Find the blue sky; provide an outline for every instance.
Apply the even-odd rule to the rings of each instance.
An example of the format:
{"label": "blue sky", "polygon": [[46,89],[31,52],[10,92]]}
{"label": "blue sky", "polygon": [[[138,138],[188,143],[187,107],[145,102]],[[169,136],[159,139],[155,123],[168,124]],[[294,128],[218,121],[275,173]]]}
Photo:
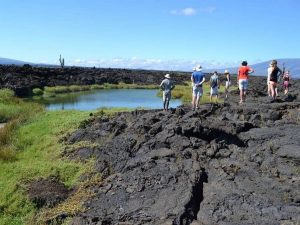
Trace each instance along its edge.
{"label": "blue sky", "polygon": [[300,58],[300,31],[299,27],[300,17],[300,0],[251,0],[247,1],[235,0],[28,0],[24,1],[16,0],[1,0],[0,15],[0,57],[4,57],[38,63],[45,63],[58,64],[59,53],[65,58],[67,65],[72,65],[131,68],[179,70],[190,70],[197,64],[202,64],[204,68],[221,68],[229,66],[237,66],[244,58],[251,64],[275,58]]}

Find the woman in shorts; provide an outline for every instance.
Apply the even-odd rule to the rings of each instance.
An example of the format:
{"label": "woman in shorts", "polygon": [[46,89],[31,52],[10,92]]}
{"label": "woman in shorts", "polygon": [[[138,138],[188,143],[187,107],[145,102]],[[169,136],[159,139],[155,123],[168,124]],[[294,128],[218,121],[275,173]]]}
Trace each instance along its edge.
{"label": "woman in shorts", "polygon": [[271,65],[272,65],[272,69],[271,71],[269,83],[270,85],[272,99],[274,100],[277,96],[278,95],[276,91],[278,81],[278,77],[282,74],[282,72],[280,68],[278,68],[277,63],[277,61],[276,60],[272,60]]}

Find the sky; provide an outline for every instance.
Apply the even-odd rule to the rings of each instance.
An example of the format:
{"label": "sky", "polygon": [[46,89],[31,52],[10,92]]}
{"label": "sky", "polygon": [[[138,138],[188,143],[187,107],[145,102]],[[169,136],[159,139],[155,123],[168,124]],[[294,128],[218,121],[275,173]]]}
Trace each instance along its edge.
{"label": "sky", "polygon": [[235,0],[25,0],[0,0],[0,57],[15,59],[35,63],[59,64],[59,54],[63,56],[66,65],[126,68],[135,68],[191,71],[195,65],[201,64],[204,68],[222,68],[240,65],[240,61],[247,60],[250,65],[255,63],[278,58],[300,58],[300,31],[299,27],[300,17],[300,0],[251,0],[247,1]]}

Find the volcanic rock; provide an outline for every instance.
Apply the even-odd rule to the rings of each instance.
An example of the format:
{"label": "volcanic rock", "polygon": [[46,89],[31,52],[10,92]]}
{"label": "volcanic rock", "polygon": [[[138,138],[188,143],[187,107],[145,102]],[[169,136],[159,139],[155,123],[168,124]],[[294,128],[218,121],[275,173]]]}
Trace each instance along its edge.
{"label": "volcanic rock", "polygon": [[299,138],[300,128],[300,115],[299,82],[295,81],[291,95],[291,101],[285,101],[285,96],[280,98],[278,102],[271,103],[261,84],[262,78],[257,78],[250,91],[246,103],[239,105],[237,94],[231,93],[227,102],[216,105],[201,105],[199,110],[193,112],[190,106],[181,106],[168,112],[153,110],[143,110],[119,114],[112,118],[100,117],[92,119],[68,138],[69,143],[84,141],[91,141],[99,145],[87,154],[82,154],[83,158],[92,157],[96,159],[95,169],[99,172],[106,171],[103,175],[104,183],[94,184],[95,195],[85,203],[86,211],[78,214],[72,219],[71,224],[136,224],[208,225],[257,224],[300,224],[300,178],[299,174],[300,142]]}

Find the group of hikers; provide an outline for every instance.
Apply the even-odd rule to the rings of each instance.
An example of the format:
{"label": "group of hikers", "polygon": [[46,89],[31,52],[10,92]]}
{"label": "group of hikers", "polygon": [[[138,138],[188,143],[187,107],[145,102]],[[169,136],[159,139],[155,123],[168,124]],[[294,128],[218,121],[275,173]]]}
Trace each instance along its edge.
{"label": "group of hikers", "polygon": [[[288,94],[290,83],[290,76],[289,71],[282,71],[277,65],[277,60],[272,60],[267,70],[267,85],[268,95],[274,100],[278,95],[278,90],[277,86],[281,79],[283,79],[284,94]],[[205,81],[205,75],[202,71],[202,67],[199,65],[194,67],[191,75],[192,89],[192,109],[194,110],[198,109],[200,100],[203,94],[203,84]],[[245,102],[247,92],[249,84],[249,75],[255,71],[248,65],[247,61],[242,61],[241,65],[238,70],[237,77],[237,84],[239,88],[240,92],[240,99],[239,103],[241,104]],[[175,87],[174,81],[172,81],[170,75],[166,73],[165,78],[161,83],[160,86],[163,92],[163,106],[165,112],[169,109],[169,104],[171,97],[171,92]],[[211,77],[209,82],[210,86],[210,101],[212,104],[212,98],[215,97],[217,104],[219,92],[220,83],[219,76],[216,70]],[[224,71],[225,79],[225,98],[228,98],[229,89],[231,85],[231,77],[229,72],[226,70]]]}

